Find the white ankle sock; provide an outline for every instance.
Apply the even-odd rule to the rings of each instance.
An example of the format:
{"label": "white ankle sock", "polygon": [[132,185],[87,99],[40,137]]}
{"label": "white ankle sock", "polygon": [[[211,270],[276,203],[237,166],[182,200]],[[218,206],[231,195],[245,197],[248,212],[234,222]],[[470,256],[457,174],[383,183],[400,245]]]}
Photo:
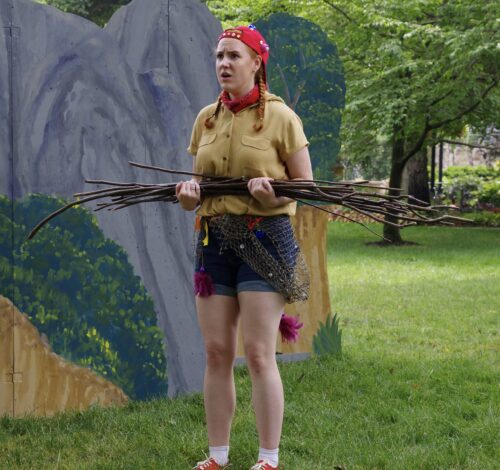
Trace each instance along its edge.
{"label": "white ankle sock", "polygon": [[229,462],[228,461],[229,446],[219,446],[215,447],[209,446],[209,454],[210,458],[214,458],[220,466],[221,465],[225,465]]}
{"label": "white ankle sock", "polygon": [[279,452],[279,448],[273,449],[269,449],[259,448],[259,455],[258,460],[267,460],[272,466],[277,467],[278,467],[279,462],[279,458],[278,456]]}

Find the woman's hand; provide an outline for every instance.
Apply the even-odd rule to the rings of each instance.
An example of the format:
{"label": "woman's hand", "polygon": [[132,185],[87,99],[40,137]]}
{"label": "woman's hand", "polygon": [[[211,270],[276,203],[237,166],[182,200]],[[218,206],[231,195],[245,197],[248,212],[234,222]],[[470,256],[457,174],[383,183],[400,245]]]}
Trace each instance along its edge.
{"label": "woman's hand", "polygon": [[291,201],[287,198],[281,197],[277,197],[272,186],[270,182],[273,181],[273,178],[267,177],[259,177],[250,179],[247,185],[249,191],[252,197],[259,201],[263,206],[268,207],[277,207],[285,204]]}
{"label": "woman's hand", "polygon": [[[278,207],[295,201],[285,196],[277,197],[270,183],[274,180],[269,177],[259,177],[253,178],[248,182],[248,189],[251,195],[266,207]],[[310,158],[307,145],[293,154],[287,157],[286,162],[287,171],[290,181],[297,180],[312,180],[313,176]]]}
{"label": "woman's hand", "polygon": [[192,211],[197,207],[200,202],[200,188],[197,180],[193,179],[189,181],[183,181],[179,182],[176,186],[176,196],[182,208],[187,211]]}

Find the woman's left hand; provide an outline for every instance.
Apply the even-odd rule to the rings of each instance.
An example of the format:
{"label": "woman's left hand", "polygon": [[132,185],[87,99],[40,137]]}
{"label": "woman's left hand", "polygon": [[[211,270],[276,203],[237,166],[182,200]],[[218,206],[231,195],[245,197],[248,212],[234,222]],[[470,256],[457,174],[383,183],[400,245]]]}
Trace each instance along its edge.
{"label": "woman's left hand", "polygon": [[274,178],[266,177],[258,177],[250,179],[247,186],[249,191],[252,196],[260,202],[263,206],[270,207],[275,207],[279,205],[283,204],[282,198],[277,197],[271,184]]}
{"label": "woman's left hand", "polygon": [[[277,197],[271,184],[274,178],[266,177],[257,177],[250,179],[247,186],[250,194],[264,206],[273,208],[285,205],[294,201],[294,200],[284,196]],[[286,162],[287,172],[291,181],[296,180],[312,180],[313,176],[311,163],[307,146],[305,146],[286,158]]]}

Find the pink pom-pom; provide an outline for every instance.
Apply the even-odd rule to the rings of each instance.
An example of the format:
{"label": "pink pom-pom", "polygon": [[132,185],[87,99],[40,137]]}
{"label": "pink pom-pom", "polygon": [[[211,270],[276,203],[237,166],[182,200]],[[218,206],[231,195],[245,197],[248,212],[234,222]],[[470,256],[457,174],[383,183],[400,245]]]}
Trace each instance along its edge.
{"label": "pink pom-pom", "polygon": [[283,314],[280,321],[279,329],[283,342],[296,342],[299,336],[298,330],[303,327],[303,323],[299,322],[299,317],[294,317]]}
{"label": "pink pom-pom", "polygon": [[209,274],[205,270],[203,265],[198,272],[195,272],[194,279],[194,294],[201,297],[205,297],[213,295],[215,292],[212,279]]}

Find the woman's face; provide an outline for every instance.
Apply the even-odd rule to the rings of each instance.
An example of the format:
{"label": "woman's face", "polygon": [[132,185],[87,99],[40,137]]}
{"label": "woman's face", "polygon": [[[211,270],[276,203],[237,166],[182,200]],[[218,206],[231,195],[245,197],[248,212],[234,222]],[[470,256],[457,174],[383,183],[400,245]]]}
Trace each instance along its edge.
{"label": "woman's face", "polygon": [[255,79],[255,73],[259,69],[262,59],[240,40],[231,38],[224,38],[219,41],[216,52],[216,72],[218,81],[221,87],[230,94],[231,98],[237,98],[245,95],[254,87]]}

